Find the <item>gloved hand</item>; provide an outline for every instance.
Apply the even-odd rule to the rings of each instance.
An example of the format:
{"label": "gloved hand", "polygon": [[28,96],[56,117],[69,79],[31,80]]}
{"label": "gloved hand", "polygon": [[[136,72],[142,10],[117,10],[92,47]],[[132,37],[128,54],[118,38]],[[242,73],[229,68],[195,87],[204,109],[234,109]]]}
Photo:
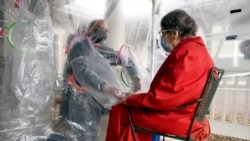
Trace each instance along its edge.
{"label": "gloved hand", "polygon": [[137,91],[141,90],[140,78],[138,76],[134,76],[132,79],[132,90],[133,92],[137,92]]}
{"label": "gloved hand", "polygon": [[125,96],[125,92],[124,92],[121,90],[115,87],[107,85],[105,85],[102,90],[104,90],[102,91],[113,95],[119,99],[123,98]]}

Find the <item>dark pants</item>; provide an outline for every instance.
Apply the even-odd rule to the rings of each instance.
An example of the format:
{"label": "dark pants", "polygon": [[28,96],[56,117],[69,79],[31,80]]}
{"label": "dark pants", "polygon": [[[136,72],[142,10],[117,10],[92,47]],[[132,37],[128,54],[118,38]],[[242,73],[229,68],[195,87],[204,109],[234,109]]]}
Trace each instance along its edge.
{"label": "dark pants", "polygon": [[72,88],[70,88],[72,87],[68,85],[64,87],[62,95],[63,101],[60,107],[60,116],[61,116],[66,119],[68,119],[68,113],[69,103],[70,95],[74,93]]}
{"label": "dark pants", "polygon": [[62,104],[60,112],[61,116],[67,118],[70,125],[78,141],[96,141],[97,139],[97,131],[101,118],[102,115],[107,114],[110,112],[106,109],[96,101],[90,93],[80,93],[76,91],[73,90],[71,86],[68,86],[64,88],[63,96],[66,100],[64,104]]}

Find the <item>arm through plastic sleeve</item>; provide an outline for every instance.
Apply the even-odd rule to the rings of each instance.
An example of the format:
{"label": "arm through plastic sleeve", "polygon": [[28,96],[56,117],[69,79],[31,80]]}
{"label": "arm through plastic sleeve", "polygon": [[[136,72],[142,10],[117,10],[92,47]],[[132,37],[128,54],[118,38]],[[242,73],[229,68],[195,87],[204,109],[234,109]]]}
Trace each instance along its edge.
{"label": "arm through plastic sleeve", "polygon": [[116,58],[117,52],[113,49],[104,44],[101,44],[101,46],[98,50],[101,55],[106,59],[111,66],[121,65],[119,64],[121,64],[117,58],[117,56]]}
{"label": "arm through plastic sleeve", "polygon": [[124,67],[126,71],[130,77],[132,80],[133,78],[133,77],[138,75],[138,71],[134,61],[130,58],[126,58],[124,59],[125,61],[123,63]]}
{"label": "arm through plastic sleeve", "polygon": [[91,55],[90,51],[91,49],[88,43],[84,43],[76,43],[71,50],[69,56],[70,54],[70,62],[75,78],[77,82],[82,87],[84,87],[86,85],[92,86],[92,87],[101,91],[102,91],[103,86],[106,85],[106,82],[99,77],[98,76],[97,74],[92,71],[91,72],[91,67],[88,62],[89,62],[89,55]]}

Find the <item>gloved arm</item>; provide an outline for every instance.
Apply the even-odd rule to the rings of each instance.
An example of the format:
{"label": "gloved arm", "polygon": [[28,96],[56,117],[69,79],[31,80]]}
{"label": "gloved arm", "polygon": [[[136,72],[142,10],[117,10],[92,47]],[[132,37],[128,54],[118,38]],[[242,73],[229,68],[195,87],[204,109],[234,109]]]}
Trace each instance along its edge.
{"label": "gloved arm", "polygon": [[89,64],[89,55],[91,55],[91,48],[89,45],[88,41],[86,39],[82,42],[79,42],[74,45],[70,52],[69,60],[76,80],[82,88],[83,87],[87,85],[88,85],[98,90],[102,91],[102,89],[107,82],[104,80],[103,80],[96,74],[91,70],[91,66]]}
{"label": "gloved arm", "polygon": [[122,58],[123,60],[122,64],[126,72],[129,76],[131,80],[132,90],[132,92],[136,92],[140,90],[141,90],[141,84],[140,80],[141,82],[139,75],[138,76],[138,71],[135,63],[131,58],[127,57],[128,58]]}
{"label": "gloved arm", "polygon": [[139,91],[141,88],[140,80],[136,66],[134,62],[131,58],[126,57],[120,58],[117,57],[118,52],[104,44],[99,44],[99,46],[98,50],[101,55],[107,60],[110,65],[114,66],[118,65],[122,65],[124,70],[125,70],[129,77],[132,82],[132,91],[135,92]]}
{"label": "gloved arm", "polygon": [[136,92],[140,90],[141,90],[141,82],[140,78],[136,75],[132,78],[132,92]]}
{"label": "gloved arm", "polygon": [[117,52],[113,49],[104,44],[99,44],[100,47],[98,48],[98,52],[104,57],[111,66],[115,66],[120,65],[119,59],[117,59]]}

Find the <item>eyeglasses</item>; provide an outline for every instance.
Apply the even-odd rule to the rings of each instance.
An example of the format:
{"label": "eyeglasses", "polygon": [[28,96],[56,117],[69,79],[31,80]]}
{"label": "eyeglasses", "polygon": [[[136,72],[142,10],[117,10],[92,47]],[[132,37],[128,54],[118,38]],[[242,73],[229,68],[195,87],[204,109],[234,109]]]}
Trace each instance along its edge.
{"label": "eyeglasses", "polygon": [[101,30],[107,33],[108,31],[108,29],[106,28],[96,27],[93,29],[100,30]]}
{"label": "eyeglasses", "polygon": [[163,30],[159,31],[160,38],[161,36],[162,38],[163,32],[167,32],[168,33],[172,30],[170,29],[166,30]]}

